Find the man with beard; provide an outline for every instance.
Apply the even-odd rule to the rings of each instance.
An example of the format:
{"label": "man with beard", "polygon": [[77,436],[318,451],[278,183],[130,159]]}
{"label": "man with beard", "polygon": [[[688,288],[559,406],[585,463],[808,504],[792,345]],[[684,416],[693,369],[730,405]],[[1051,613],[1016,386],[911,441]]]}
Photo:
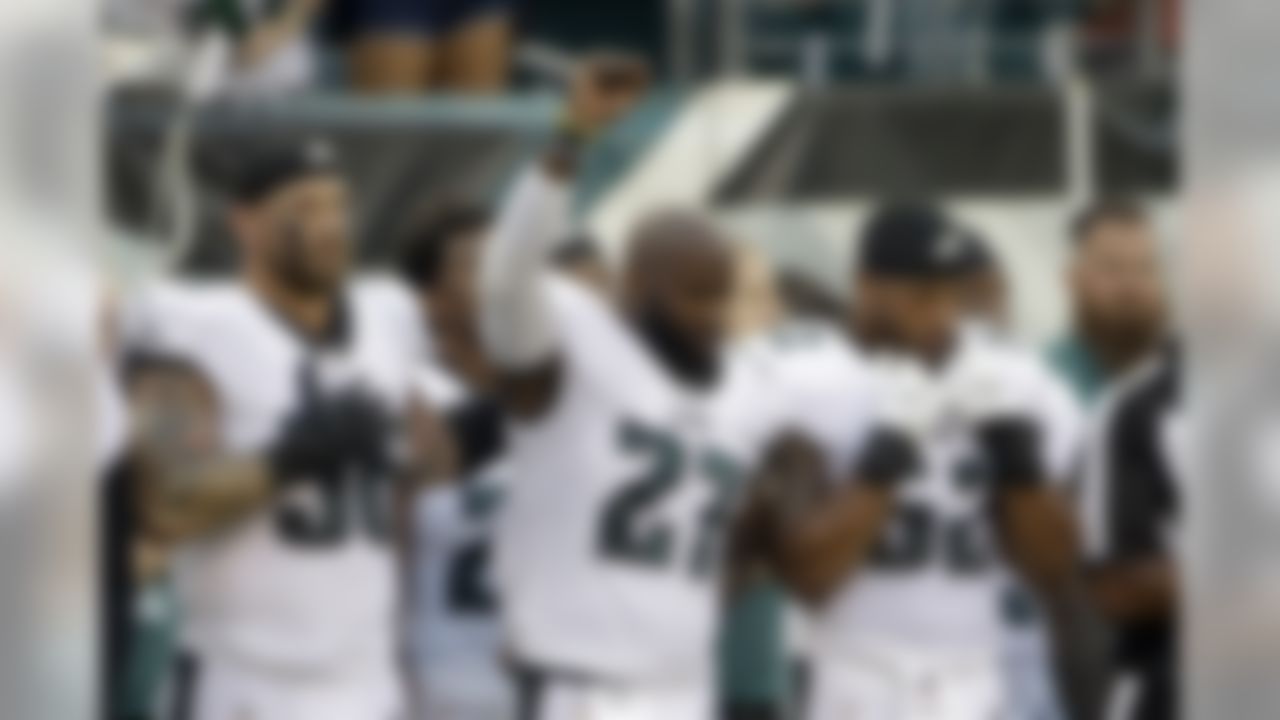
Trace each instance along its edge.
{"label": "man with beard", "polygon": [[253,153],[234,183],[230,223],[240,256],[238,278],[226,281],[172,283],[143,296],[129,319],[126,344],[134,388],[148,389],[131,397],[135,431],[131,459],[141,532],[171,550],[183,652],[166,717],[205,720],[279,717],[321,720],[392,720],[403,710],[396,651],[397,593],[390,504],[395,495],[397,416],[407,402],[415,356],[405,338],[414,321],[412,301],[395,285],[348,280],[350,253],[348,191],[329,145],[320,141],[290,142]]}
{"label": "man with beard", "polygon": [[1148,216],[1139,205],[1120,200],[1107,200],[1089,208],[1077,219],[1073,227],[1074,252],[1069,278],[1073,307],[1073,330],[1050,348],[1050,360],[1084,402],[1092,401],[1103,387],[1137,365],[1159,347],[1165,332],[1165,308],[1157,238]]}

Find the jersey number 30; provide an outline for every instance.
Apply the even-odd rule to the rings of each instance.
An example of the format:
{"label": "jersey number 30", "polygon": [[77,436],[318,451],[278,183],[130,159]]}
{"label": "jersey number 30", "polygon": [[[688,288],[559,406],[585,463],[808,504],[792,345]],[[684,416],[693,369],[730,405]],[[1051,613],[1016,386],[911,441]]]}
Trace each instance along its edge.
{"label": "jersey number 30", "polygon": [[[599,548],[607,558],[636,565],[662,569],[682,561],[696,576],[705,576],[716,566],[726,526],[732,514],[740,475],[735,464],[720,453],[707,451],[691,455],[673,435],[633,422],[621,425],[618,441],[624,455],[641,459],[645,466],[638,476],[627,481],[607,499],[598,529]],[[677,557],[677,528],[673,522],[656,516],[657,508],[684,483],[695,478],[710,484],[710,498],[698,513],[691,555],[687,560]]]}

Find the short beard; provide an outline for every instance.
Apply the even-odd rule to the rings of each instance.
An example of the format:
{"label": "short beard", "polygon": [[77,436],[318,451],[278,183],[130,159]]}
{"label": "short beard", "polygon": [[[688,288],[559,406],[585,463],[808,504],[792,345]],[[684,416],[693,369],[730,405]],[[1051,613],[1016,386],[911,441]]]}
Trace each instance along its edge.
{"label": "short beard", "polygon": [[336,278],[314,272],[306,265],[304,243],[295,227],[290,226],[283,229],[286,234],[283,242],[277,248],[271,263],[273,275],[278,282],[291,293],[307,297],[327,297],[335,292],[339,284]]}
{"label": "short beard", "polygon": [[291,293],[302,296],[311,297],[328,297],[334,293],[338,285],[332,278],[322,277],[309,271],[298,262],[289,259],[274,263],[274,274],[278,282]]}
{"label": "short beard", "polygon": [[1093,313],[1082,316],[1082,329],[1088,339],[1100,345],[1096,350],[1101,353],[1105,364],[1117,370],[1123,370],[1144,357],[1157,347],[1162,335],[1162,324],[1159,319],[1152,317],[1126,317],[1118,320]]}
{"label": "short beard", "polygon": [[707,353],[689,340],[665,313],[655,308],[650,308],[641,311],[634,316],[634,325],[640,337],[668,371],[685,383],[700,387],[708,387],[716,383],[720,374],[720,361],[715,353]]}

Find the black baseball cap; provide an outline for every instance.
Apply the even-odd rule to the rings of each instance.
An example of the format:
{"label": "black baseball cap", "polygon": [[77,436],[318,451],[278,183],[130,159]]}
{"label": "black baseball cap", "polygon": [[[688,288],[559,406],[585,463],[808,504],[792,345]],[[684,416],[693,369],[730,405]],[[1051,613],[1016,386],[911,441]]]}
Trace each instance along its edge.
{"label": "black baseball cap", "polygon": [[857,270],[872,275],[905,279],[927,280],[953,278],[963,274],[971,260],[971,244],[965,233],[937,205],[915,202],[895,202],[883,206],[876,210],[862,228],[858,253],[855,260]]}
{"label": "black baseball cap", "polygon": [[229,191],[234,200],[242,204],[254,204],[263,200],[280,188],[294,181],[311,176],[335,174],[339,171],[337,150],[333,143],[321,136],[301,139],[279,140],[268,143],[261,143],[246,149],[243,161],[233,175]]}

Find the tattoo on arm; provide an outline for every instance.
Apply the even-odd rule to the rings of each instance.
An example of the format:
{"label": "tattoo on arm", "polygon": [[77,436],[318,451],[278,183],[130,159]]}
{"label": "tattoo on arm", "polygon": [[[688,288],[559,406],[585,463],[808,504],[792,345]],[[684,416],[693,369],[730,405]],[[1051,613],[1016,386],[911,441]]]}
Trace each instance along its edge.
{"label": "tattoo on arm", "polygon": [[133,450],[142,477],[138,500],[145,526],[153,534],[174,541],[214,531],[259,506],[269,495],[270,482],[264,464],[255,458],[230,456],[223,450],[218,431],[218,409],[208,385],[192,370],[167,368],[146,373],[134,381],[132,390]]}

